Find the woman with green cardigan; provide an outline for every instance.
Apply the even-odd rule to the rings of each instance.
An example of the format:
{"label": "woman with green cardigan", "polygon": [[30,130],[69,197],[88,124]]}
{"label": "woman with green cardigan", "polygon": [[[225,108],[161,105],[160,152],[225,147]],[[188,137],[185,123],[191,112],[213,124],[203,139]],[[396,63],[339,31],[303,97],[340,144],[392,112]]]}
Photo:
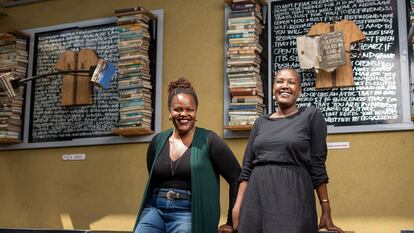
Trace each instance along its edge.
{"label": "woman with green cardigan", "polygon": [[142,202],[134,229],[134,233],[212,233],[217,231],[220,214],[220,189],[219,177],[221,174],[229,184],[229,207],[227,223],[219,228],[218,232],[233,232],[231,210],[235,201],[238,185],[238,179],[241,169],[239,163],[230,149],[213,131],[195,127],[198,104],[198,98],[190,82],[183,78],[170,82],[169,87],[168,107],[170,112],[169,120],[173,122],[174,128],[162,132],[154,136],[147,151],[147,165],[149,173],[149,177]]}

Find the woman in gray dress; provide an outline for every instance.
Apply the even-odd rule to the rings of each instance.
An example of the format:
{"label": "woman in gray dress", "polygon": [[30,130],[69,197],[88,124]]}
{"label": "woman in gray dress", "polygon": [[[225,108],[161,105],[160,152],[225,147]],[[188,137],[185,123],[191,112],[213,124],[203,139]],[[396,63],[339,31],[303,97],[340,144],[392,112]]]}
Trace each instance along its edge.
{"label": "woman in gray dress", "polygon": [[[314,107],[306,107],[298,108],[296,102],[301,93],[300,76],[293,68],[283,68],[275,76],[273,87],[273,95],[278,107],[274,113],[260,117],[256,120],[245,151],[239,189],[236,202],[233,208],[233,226],[240,233],[315,233],[321,228],[341,232],[342,230],[334,225],[332,220],[327,188],[328,178],[325,164],[327,152],[326,140],[327,128],[322,112]],[[322,211],[318,227],[314,190],[316,190]]]}

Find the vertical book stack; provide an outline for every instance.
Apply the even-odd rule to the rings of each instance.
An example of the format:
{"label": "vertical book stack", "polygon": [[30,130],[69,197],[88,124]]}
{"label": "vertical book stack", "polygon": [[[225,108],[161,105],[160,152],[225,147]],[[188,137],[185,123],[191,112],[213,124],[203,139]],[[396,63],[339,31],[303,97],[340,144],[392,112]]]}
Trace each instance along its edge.
{"label": "vertical book stack", "polygon": [[18,142],[21,138],[22,117],[24,97],[23,99],[24,87],[22,86],[15,89],[11,86],[10,81],[14,79],[22,79],[26,77],[28,60],[27,45],[27,38],[23,35],[16,33],[0,33],[0,87],[0,142],[5,143],[11,143]]}
{"label": "vertical book stack", "polygon": [[119,59],[118,64],[118,86],[120,98],[120,114],[119,129],[128,128],[133,128],[137,127],[151,130],[152,108],[151,97],[152,87],[151,82],[149,53],[148,55],[150,43],[150,35],[148,31],[150,19],[145,9],[139,7],[135,8],[115,10],[120,36],[120,40],[118,44]]}
{"label": "vertical book stack", "polygon": [[[409,33],[409,34],[414,32],[411,31],[414,29],[414,0],[410,0],[410,5],[408,6],[409,12],[408,10],[411,24],[411,27]],[[411,83],[412,86],[411,91],[411,121],[414,121],[414,84],[412,80]],[[410,39],[412,40],[408,42],[412,44],[412,53],[414,56],[414,37],[410,38],[407,39],[411,40]],[[412,34],[411,35],[412,37]]]}
{"label": "vertical book stack", "polygon": [[226,70],[230,91],[232,97],[229,107],[229,126],[239,126],[252,125],[257,117],[264,113],[263,97],[264,99],[261,71],[261,54],[263,49],[260,38],[263,29],[262,20],[261,3],[254,0],[233,0],[230,6],[230,14],[228,21],[226,34],[227,44],[227,65]]}

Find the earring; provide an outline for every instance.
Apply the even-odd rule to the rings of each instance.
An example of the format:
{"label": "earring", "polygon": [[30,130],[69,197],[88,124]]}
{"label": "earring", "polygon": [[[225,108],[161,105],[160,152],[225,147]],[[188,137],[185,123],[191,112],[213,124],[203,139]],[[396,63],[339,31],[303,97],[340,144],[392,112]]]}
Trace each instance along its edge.
{"label": "earring", "polygon": [[276,100],[276,98],[273,94],[272,99],[275,100]]}
{"label": "earring", "polygon": [[171,115],[169,115],[168,120],[171,121]]}

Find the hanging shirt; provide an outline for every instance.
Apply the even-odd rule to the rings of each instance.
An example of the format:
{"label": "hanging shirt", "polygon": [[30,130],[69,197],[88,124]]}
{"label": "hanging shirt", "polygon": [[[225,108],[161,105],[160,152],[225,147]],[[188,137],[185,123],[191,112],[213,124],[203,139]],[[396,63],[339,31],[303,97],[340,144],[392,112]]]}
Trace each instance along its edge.
{"label": "hanging shirt", "polygon": [[323,70],[318,70],[316,81],[316,88],[325,88],[340,87],[353,86],[354,82],[351,63],[350,56],[350,52],[351,44],[354,43],[359,42],[365,39],[365,35],[360,29],[353,21],[349,20],[343,20],[334,24],[321,22],[314,25],[309,29],[308,35],[317,35],[330,32],[337,31],[342,31],[344,35],[344,43],[346,60],[346,64],[337,68],[334,72],[327,72]]}

